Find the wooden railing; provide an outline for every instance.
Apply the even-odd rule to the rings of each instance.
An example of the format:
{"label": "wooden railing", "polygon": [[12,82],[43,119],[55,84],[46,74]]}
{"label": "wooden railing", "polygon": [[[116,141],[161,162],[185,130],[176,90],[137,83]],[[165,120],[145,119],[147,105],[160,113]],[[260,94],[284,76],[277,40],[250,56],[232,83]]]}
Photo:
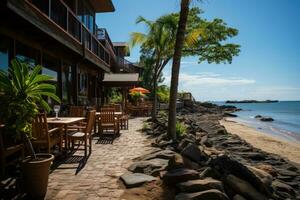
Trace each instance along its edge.
{"label": "wooden railing", "polygon": [[98,28],[96,25],[96,33],[97,39],[101,41],[103,45],[107,48],[110,48],[115,55],[116,55],[116,52],[112,42],[106,29],[104,28]]}
{"label": "wooden railing", "polygon": [[131,72],[135,72],[135,70],[133,65],[134,64],[129,61],[121,57],[117,57],[117,60],[118,66],[120,70],[120,71]]}
{"label": "wooden railing", "polygon": [[37,9],[46,15],[50,20],[56,24],[66,32],[73,38],[94,54],[108,66],[110,66],[110,55],[108,51],[98,40],[96,36],[92,33],[90,31],[78,18],[68,6],[61,0],[26,0],[29,4]]}

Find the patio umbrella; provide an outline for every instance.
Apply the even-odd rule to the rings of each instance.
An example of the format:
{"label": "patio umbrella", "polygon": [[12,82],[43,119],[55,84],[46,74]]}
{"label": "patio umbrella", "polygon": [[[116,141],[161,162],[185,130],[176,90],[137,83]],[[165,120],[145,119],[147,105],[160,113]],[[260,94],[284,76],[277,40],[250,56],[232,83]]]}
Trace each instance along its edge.
{"label": "patio umbrella", "polygon": [[128,90],[131,92],[139,92],[143,94],[147,94],[151,92],[150,91],[144,88],[140,87],[138,87]]}

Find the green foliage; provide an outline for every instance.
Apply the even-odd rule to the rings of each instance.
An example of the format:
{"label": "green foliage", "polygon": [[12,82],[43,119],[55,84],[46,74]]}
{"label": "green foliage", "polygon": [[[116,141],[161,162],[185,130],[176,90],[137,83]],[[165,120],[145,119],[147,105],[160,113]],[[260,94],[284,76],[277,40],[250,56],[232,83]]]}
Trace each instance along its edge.
{"label": "green foliage", "polygon": [[176,135],[179,137],[181,137],[185,135],[187,131],[187,128],[185,124],[184,123],[176,122]]}
{"label": "green foliage", "polygon": [[139,100],[140,102],[142,98],[146,96],[140,92],[132,92],[130,93],[129,93],[132,99],[135,104],[139,102]]}
{"label": "green foliage", "polygon": [[159,86],[157,90],[157,94],[159,102],[163,103],[167,103],[169,102],[170,90],[168,86],[164,85],[160,86]]}
{"label": "green foliage", "polygon": [[34,67],[31,71],[28,65],[20,62],[16,60],[12,60],[11,64],[12,64],[7,73],[6,71],[0,70],[0,91],[2,91],[2,94],[0,94],[0,118],[5,125],[6,132],[14,134],[19,138],[21,133],[25,133],[30,135],[31,131],[31,123],[37,113],[39,108],[44,108],[47,112],[51,110],[48,104],[42,97],[48,97],[60,103],[60,99],[56,95],[56,89],[54,85],[46,83],[44,82],[52,80],[52,77],[45,75],[40,74],[42,66],[38,65]]}
{"label": "green foliage", "polygon": [[116,91],[117,90],[113,90],[111,93],[110,98],[110,102],[113,103],[118,103],[122,102],[122,97],[121,93]]}

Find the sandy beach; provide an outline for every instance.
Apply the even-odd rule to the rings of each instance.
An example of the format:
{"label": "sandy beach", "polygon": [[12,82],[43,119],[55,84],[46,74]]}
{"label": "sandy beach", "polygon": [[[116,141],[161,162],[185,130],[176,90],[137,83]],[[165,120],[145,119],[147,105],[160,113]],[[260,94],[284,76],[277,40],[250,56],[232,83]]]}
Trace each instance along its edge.
{"label": "sandy beach", "polygon": [[288,158],[291,161],[296,162],[300,164],[300,142],[296,142],[282,140],[279,138],[268,135],[244,124],[230,120],[231,119],[224,119],[220,121],[220,123],[225,126],[226,130],[231,133],[239,136],[248,142],[252,145],[257,148],[259,148],[267,152],[277,154],[284,157]]}

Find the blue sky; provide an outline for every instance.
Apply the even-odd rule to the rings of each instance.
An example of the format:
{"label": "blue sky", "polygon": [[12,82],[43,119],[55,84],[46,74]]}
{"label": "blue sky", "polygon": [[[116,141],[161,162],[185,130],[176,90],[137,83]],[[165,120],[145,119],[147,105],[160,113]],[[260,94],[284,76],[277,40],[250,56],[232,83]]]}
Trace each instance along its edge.
{"label": "blue sky", "polygon": [[[197,100],[201,100],[254,99],[262,100],[267,99],[292,100],[300,100],[300,57],[299,53],[300,35],[300,0],[207,0],[203,3],[193,2],[191,6],[198,6],[206,12],[201,16],[208,19],[221,18],[229,25],[239,30],[239,35],[230,41],[241,45],[241,52],[239,56],[235,57],[232,64],[216,64],[198,63],[197,57],[193,57],[183,58],[181,66],[179,90],[191,91]],[[116,10],[114,13],[101,13],[97,15],[97,24],[101,27],[106,27],[113,41],[128,41],[130,33],[134,31],[146,32],[144,25],[135,25],[135,20],[140,15],[148,19],[154,20],[161,15],[180,10],[180,0],[133,0],[121,1],[113,0]],[[139,48],[137,47],[131,50],[131,55],[128,59],[136,62],[139,58]],[[164,69],[164,74],[166,78],[165,83],[168,84],[170,79],[171,63]]]}

